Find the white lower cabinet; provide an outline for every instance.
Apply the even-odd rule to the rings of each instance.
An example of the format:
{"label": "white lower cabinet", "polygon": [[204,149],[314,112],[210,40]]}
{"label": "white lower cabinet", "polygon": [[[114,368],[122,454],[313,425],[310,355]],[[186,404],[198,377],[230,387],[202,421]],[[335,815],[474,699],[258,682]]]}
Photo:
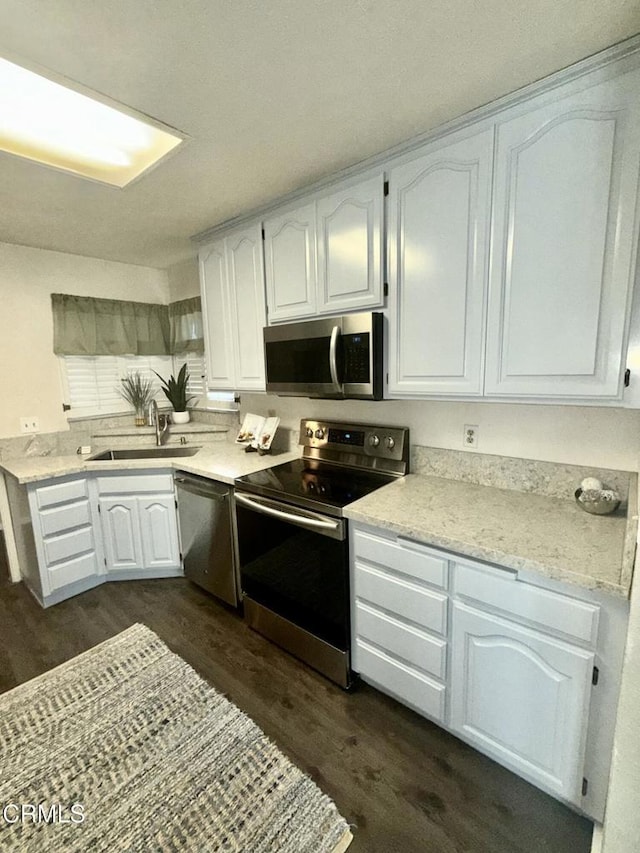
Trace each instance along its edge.
{"label": "white lower cabinet", "polygon": [[147,496],[137,499],[141,534],[143,559],[144,567],[148,569],[175,568],[180,567],[180,549],[177,522],[175,498],[173,494],[166,496]]}
{"label": "white lower cabinet", "polygon": [[594,653],[514,623],[493,614],[481,612],[458,601],[453,601],[450,728],[466,740],[525,778],[573,803],[580,804],[586,736],[594,659]]}
{"label": "white lower cabinet", "polygon": [[102,521],[106,567],[107,571],[113,571],[123,569],[143,569],[143,563],[137,501],[136,497],[118,497],[116,498],[101,498],[99,504]]}
{"label": "white lower cabinet", "polygon": [[[540,583],[523,582],[513,570],[491,566],[374,529],[351,524],[352,668],[367,682],[419,712],[542,789],[601,821],[605,802],[612,739],[626,621],[623,607],[606,601],[606,596],[540,578]],[[600,669],[601,685],[594,687]]]}
{"label": "white lower cabinet", "polygon": [[110,573],[124,573],[130,577],[133,571],[138,577],[151,573],[181,573],[181,560],[173,482],[170,474],[136,474],[127,473],[120,476],[113,475],[96,478],[104,542],[106,570]]}
{"label": "white lower cabinet", "polygon": [[68,596],[87,589],[100,583],[104,572],[99,540],[96,536],[96,518],[95,507],[90,498],[89,478],[85,476],[76,476],[29,486],[27,492],[33,532],[33,545],[38,564],[39,573],[28,573],[27,582],[38,599],[45,605],[55,603]]}
{"label": "white lower cabinet", "polygon": [[447,608],[448,596],[442,589],[447,579],[446,562],[432,550],[414,543],[404,545],[401,540],[389,540],[357,528],[352,531],[353,556],[352,573],[353,606],[352,611],[353,632],[352,667],[362,678],[422,714],[440,723],[444,723],[446,707]]}
{"label": "white lower cabinet", "polygon": [[129,471],[111,472],[103,474],[67,477],[14,488],[13,500],[15,508],[24,503],[24,512],[30,514],[31,530],[27,536],[28,524],[20,527],[20,562],[27,567],[37,562],[37,570],[27,570],[23,577],[42,606],[49,606],[108,580],[175,576],[183,574],[172,471],[158,471],[138,473]]}

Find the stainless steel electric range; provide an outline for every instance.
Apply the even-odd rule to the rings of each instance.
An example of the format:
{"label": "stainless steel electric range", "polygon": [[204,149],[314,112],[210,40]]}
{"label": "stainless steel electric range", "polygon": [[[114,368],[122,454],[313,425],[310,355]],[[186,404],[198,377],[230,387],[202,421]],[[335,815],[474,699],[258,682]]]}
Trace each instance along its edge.
{"label": "stainless steel electric range", "polygon": [[348,525],[343,515],[344,507],[408,472],[409,431],[403,428],[302,419],[300,429],[301,459],[235,479],[235,504],[241,584],[245,619],[250,626],[345,688],[350,686],[349,550]]}

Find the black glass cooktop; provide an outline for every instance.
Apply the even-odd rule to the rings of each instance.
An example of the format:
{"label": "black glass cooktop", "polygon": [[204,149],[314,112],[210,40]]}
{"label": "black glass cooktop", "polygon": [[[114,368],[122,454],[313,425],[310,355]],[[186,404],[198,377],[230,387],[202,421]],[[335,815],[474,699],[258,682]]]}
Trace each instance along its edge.
{"label": "black glass cooktop", "polygon": [[340,515],[343,507],[363,497],[378,488],[394,480],[394,476],[378,472],[333,465],[306,459],[299,459],[235,479],[235,485],[237,489],[285,501],[297,505],[317,509],[333,515]]}

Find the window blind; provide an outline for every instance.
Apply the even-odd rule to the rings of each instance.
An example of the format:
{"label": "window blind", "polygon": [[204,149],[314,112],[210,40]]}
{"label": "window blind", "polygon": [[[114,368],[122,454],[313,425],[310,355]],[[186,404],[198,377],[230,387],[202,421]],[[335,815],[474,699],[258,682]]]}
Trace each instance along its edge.
{"label": "window blind", "polygon": [[189,376],[187,386],[188,394],[195,395],[201,397],[206,394],[206,379],[205,358],[203,353],[199,352],[185,352],[174,357],[175,374],[181,369],[182,365],[186,363]]}
{"label": "window blind", "polygon": [[65,356],[61,358],[72,416],[115,413],[130,411],[132,407],[119,395],[120,382],[127,374],[139,371],[143,378],[151,380],[157,402],[162,405],[168,403],[155,372],[167,380],[171,374],[176,375],[183,363],[187,363],[187,369],[189,373],[188,393],[202,398],[206,393],[205,359],[202,353],[190,352],[175,356]]}

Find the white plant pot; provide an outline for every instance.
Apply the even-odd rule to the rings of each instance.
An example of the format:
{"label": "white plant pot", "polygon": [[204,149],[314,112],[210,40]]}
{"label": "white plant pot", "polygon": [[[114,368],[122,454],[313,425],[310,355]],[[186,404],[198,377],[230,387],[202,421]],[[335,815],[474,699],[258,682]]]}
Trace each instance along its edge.
{"label": "white plant pot", "polygon": [[171,416],[173,424],[187,424],[190,420],[190,415],[189,411],[177,412],[173,411]]}

